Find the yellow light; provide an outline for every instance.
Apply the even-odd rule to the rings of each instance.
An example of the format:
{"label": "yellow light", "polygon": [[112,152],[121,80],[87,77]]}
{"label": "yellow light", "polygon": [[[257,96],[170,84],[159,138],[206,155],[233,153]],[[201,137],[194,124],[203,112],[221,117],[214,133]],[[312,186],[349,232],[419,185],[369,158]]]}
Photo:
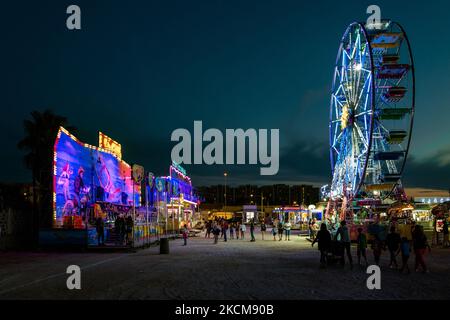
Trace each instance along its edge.
{"label": "yellow light", "polygon": [[341,122],[341,130],[344,130],[347,126],[349,118],[349,117],[348,104],[344,105],[342,109]]}

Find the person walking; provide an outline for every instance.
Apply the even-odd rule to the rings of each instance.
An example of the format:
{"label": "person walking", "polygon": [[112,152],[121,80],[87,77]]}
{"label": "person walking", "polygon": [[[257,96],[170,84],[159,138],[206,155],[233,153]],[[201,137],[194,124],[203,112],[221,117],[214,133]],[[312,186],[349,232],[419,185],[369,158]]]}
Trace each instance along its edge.
{"label": "person walking", "polygon": [[211,233],[212,229],[212,222],[210,221],[209,220],[206,224],[206,229],[205,238],[210,238]]}
{"label": "person walking", "polygon": [[231,223],[229,227],[230,239],[234,239],[234,230],[235,226],[234,223]]}
{"label": "person walking", "polygon": [[133,218],[130,216],[132,215],[128,215],[125,223],[126,225],[126,244],[128,245],[132,243],[133,239]]}
{"label": "person walking", "polygon": [[125,223],[121,215],[118,215],[115,220],[114,224],[115,230],[115,232],[117,236],[116,241],[116,245],[121,244],[119,245],[123,245],[124,237],[125,233],[124,229],[124,225]]}
{"label": "person walking", "polygon": [[239,240],[240,228],[240,224],[238,221],[236,224],[236,239]]}
{"label": "person walking", "polygon": [[366,255],[367,244],[367,240],[366,233],[365,235],[362,231],[364,230],[362,228],[358,228],[357,245],[357,251],[358,265],[362,266],[361,265],[361,257],[363,257],[365,261],[366,266],[368,266],[368,263]]}
{"label": "person walking", "polygon": [[283,225],[285,232],[285,241],[290,241],[291,225],[290,221],[288,220],[284,223],[284,227]]}
{"label": "person walking", "polygon": [[278,229],[279,241],[282,241],[283,233],[284,230],[282,221],[280,220],[278,223],[277,227]]}
{"label": "person walking", "polygon": [[428,243],[427,238],[423,231],[423,227],[419,225],[417,225],[414,230],[413,235],[413,245],[415,256],[415,271],[418,272],[419,270],[419,264],[422,268],[422,273],[427,273],[428,271],[424,257],[426,249],[427,247],[430,253],[431,252],[431,248],[429,244]]}
{"label": "person walking", "polygon": [[214,238],[214,244],[217,244],[218,243],[218,239],[221,232],[220,228],[219,228],[218,224],[214,224],[213,230],[212,230]]}
{"label": "person walking", "polygon": [[97,234],[98,246],[103,246],[104,244],[104,223],[102,217],[99,216],[96,220],[96,230]]}
{"label": "person walking", "polygon": [[375,263],[375,264],[379,266],[380,259],[383,248],[383,246],[382,242],[379,237],[378,234],[375,234],[374,239],[372,242],[372,247]]}
{"label": "person walking", "polygon": [[[410,255],[411,250],[410,243],[406,237],[402,237],[400,246],[398,250],[399,251],[401,251],[402,263],[402,265],[400,269],[400,273],[403,273],[403,269],[404,271],[406,269],[408,274],[410,274],[410,270],[408,264],[408,262]],[[400,252],[397,252],[397,253],[398,254]]]}
{"label": "person walking", "polygon": [[308,227],[309,237],[312,241],[314,238],[314,233],[313,226],[314,222],[313,218],[310,218],[308,223]]}
{"label": "person walking", "polygon": [[224,242],[227,242],[227,234],[228,228],[229,226],[227,221],[225,220],[224,220],[222,228],[222,232],[224,237]]}
{"label": "person walking", "polygon": [[275,221],[273,224],[272,230],[273,240],[276,241],[277,231],[277,227]]}
{"label": "person walking", "polygon": [[318,243],[318,248],[320,252],[321,256],[320,257],[320,266],[322,267],[326,267],[327,265],[327,255],[331,247],[331,235],[327,228],[326,223],[322,223],[319,231],[316,236],[311,245],[313,247],[316,242]]}
{"label": "person walking", "polygon": [[250,226],[250,230],[251,240],[249,241],[254,242],[255,242],[254,232],[255,228],[254,221],[254,217],[251,221]]}
{"label": "person walking", "polygon": [[449,243],[449,235],[448,222],[447,218],[445,218],[443,224],[443,248],[447,248],[450,244]]}
{"label": "person walking", "polygon": [[346,222],[345,220],[341,221],[341,222],[336,234],[336,239],[339,235],[340,237],[340,244],[341,244],[344,251],[341,258],[341,265],[345,265],[345,253],[347,254],[348,260],[350,264],[350,267],[353,268],[353,264],[351,252],[351,244],[348,227],[347,228]]}
{"label": "person walking", "polygon": [[219,223],[219,224],[221,231],[220,238],[222,239],[224,236],[224,231],[223,224],[224,226],[224,221],[222,218]]}
{"label": "person walking", "polygon": [[264,237],[267,227],[264,221],[261,223],[260,229],[261,229],[262,240],[264,240]]}
{"label": "person walking", "polygon": [[390,261],[389,268],[394,268],[398,269],[398,265],[396,260],[396,256],[400,246],[401,240],[400,234],[396,232],[396,230],[395,226],[391,226],[390,231],[391,232],[387,235],[386,242],[387,246],[390,253]]}
{"label": "person walking", "polygon": [[245,238],[246,227],[244,223],[243,222],[240,226],[241,238],[243,241]]}
{"label": "person walking", "polygon": [[184,246],[186,246],[187,245],[188,231],[186,224],[185,224],[182,231],[182,234],[184,242]]}

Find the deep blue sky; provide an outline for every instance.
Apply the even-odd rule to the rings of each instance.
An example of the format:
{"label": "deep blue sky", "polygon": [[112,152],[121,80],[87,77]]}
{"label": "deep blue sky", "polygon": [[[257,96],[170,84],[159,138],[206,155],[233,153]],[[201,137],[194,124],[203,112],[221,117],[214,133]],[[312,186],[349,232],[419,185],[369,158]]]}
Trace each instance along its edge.
{"label": "deep blue sky", "polygon": [[[279,128],[282,148],[279,175],[270,178],[259,176],[259,166],[186,166],[197,185],[223,181],[223,170],[230,172],[229,183],[313,182],[319,184],[327,182],[330,174],[328,155],[328,113],[333,67],[340,39],[348,24],[354,20],[365,21],[367,5],[377,4],[382,8],[382,17],[395,19],[404,26],[410,38],[416,63],[417,105],[412,144],[404,182],[408,186],[449,188],[450,184],[450,107],[450,25],[448,1],[307,1],[264,0],[101,1],[18,1],[2,4],[0,27],[2,31],[0,97],[3,115],[0,120],[2,158],[1,181],[28,181],[30,176],[20,161],[22,154],[16,148],[16,142],[23,136],[22,122],[32,110],[50,107],[56,112],[69,118],[70,123],[78,128],[78,137],[85,142],[96,144],[99,129],[122,143],[125,161],[139,163],[158,174],[167,174],[171,150],[170,133],[177,128],[192,129],[194,120],[203,120],[204,128]],[[66,7],[71,4],[80,5],[82,12],[82,30],[74,32],[65,29]]]}

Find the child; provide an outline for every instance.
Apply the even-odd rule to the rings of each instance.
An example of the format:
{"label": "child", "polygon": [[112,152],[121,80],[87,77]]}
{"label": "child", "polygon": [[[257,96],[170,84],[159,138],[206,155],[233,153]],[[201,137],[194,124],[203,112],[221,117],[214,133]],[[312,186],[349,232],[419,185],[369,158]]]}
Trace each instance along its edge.
{"label": "child", "polygon": [[277,229],[275,223],[272,229],[273,240],[276,241]]}
{"label": "child", "polygon": [[403,273],[403,270],[406,268],[408,275],[410,272],[410,268],[409,270],[408,262],[410,254],[411,249],[410,244],[406,237],[402,237],[401,240],[400,248],[398,249],[397,254],[401,251],[402,259],[402,266],[400,270],[400,273]]}
{"label": "child", "polygon": [[375,265],[379,265],[381,254],[383,249],[381,240],[379,239],[378,235],[375,235],[375,237],[372,243],[372,248],[375,261]]}
{"label": "child", "polygon": [[357,231],[358,231],[357,242],[357,249],[358,265],[361,265],[361,255],[364,259],[367,267],[368,264],[366,256],[367,240],[366,236],[363,232],[362,234],[363,229],[362,228],[358,228]]}

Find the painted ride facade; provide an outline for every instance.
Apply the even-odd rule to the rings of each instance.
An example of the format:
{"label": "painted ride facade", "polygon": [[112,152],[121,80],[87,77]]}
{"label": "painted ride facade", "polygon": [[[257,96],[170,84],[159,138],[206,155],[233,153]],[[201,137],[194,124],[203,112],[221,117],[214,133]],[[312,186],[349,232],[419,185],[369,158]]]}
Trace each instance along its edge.
{"label": "painted ride facade", "polygon": [[169,176],[157,177],[152,173],[145,172],[142,166],[128,164],[122,159],[121,145],[99,131],[99,146],[90,145],[79,140],[62,127],[58,131],[54,146],[53,171],[53,228],[40,231],[40,245],[83,246],[91,247],[100,246],[119,246],[140,247],[151,243],[163,236],[171,235],[177,236],[181,228],[187,223],[189,227],[195,224],[198,217],[199,199],[189,177],[179,165],[172,163],[169,170]]}

